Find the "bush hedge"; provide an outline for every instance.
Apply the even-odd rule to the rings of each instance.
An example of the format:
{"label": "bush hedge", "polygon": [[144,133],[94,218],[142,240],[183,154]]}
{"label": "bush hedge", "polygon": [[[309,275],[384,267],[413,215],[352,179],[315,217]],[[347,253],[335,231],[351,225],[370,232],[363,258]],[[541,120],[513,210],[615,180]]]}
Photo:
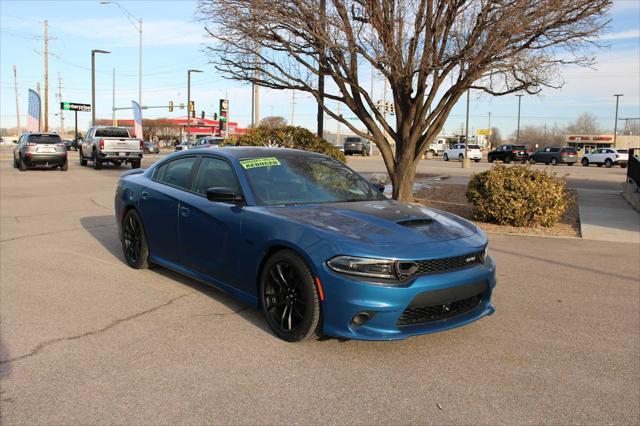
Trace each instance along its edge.
{"label": "bush hedge", "polygon": [[511,167],[495,166],[489,170],[472,176],[467,188],[466,195],[467,199],[473,206],[473,214],[475,219],[486,222],[515,226],[529,226],[533,225],[552,226],[558,221],[567,208],[566,187],[566,181],[562,178],[558,178],[553,174],[542,171],[535,171],[526,166],[515,166]]}
{"label": "bush hedge", "polygon": [[342,162],[346,161],[344,153],[328,142],[318,137],[308,130],[300,127],[288,126],[277,128],[260,127],[249,130],[246,134],[233,136],[228,143],[229,144],[240,146],[273,146],[297,149],[316,152],[331,156]]}

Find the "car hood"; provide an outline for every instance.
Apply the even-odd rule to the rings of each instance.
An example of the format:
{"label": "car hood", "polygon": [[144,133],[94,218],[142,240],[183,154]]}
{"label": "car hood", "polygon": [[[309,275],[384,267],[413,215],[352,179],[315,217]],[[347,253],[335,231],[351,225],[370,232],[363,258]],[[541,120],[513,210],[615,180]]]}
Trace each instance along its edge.
{"label": "car hood", "polygon": [[378,245],[418,244],[451,240],[470,237],[477,231],[475,225],[457,216],[444,212],[427,208],[417,204],[408,204],[389,200],[375,201],[352,202],[291,206],[274,206],[265,208],[270,215],[276,216],[332,234],[334,238],[343,238]]}

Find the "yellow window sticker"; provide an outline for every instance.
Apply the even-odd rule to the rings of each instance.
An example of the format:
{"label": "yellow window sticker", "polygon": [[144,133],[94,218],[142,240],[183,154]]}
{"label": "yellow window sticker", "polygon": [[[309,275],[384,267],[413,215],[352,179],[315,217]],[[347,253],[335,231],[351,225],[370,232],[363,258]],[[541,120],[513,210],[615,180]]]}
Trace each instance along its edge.
{"label": "yellow window sticker", "polygon": [[280,166],[281,164],[277,158],[273,157],[266,157],[264,158],[260,158],[240,160],[241,166],[245,169],[249,169],[261,167]]}

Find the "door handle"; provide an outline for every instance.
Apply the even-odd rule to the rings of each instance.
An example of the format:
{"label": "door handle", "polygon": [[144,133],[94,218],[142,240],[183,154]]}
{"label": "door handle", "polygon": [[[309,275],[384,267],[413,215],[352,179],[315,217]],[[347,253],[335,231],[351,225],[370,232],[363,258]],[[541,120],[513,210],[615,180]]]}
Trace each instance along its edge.
{"label": "door handle", "polygon": [[189,209],[185,207],[181,207],[180,210],[181,216],[186,217],[188,217],[190,213],[190,209]]}
{"label": "door handle", "polygon": [[144,190],[141,194],[141,198],[144,200],[147,200],[149,197],[149,193],[145,191]]}

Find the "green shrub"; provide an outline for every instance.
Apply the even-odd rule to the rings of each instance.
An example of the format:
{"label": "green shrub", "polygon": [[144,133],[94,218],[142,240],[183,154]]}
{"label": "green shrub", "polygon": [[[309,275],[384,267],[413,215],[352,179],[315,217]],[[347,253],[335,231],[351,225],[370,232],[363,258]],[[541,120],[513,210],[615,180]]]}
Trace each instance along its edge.
{"label": "green shrub", "polygon": [[505,225],[520,226],[529,226],[533,225],[552,226],[558,221],[567,208],[566,201],[566,181],[562,178],[558,178],[553,174],[541,171],[535,171],[526,166],[507,167],[503,166],[496,166],[489,170],[472,176],[467,188],[466,195],[467,199],[473,206],[473,215],[477,220]]}
{"label": "green shrub", "polygon": [[326,141],[318,137],[308,130],[300,127],[288,126],[275,128],[260,127],[249,130],[246,134],[234,136],[229,140],[229,144],[241,146],[274,146],[297,149],[316,152],[328,155],[342,162],[346,161],[344,154],[338,149]]}

